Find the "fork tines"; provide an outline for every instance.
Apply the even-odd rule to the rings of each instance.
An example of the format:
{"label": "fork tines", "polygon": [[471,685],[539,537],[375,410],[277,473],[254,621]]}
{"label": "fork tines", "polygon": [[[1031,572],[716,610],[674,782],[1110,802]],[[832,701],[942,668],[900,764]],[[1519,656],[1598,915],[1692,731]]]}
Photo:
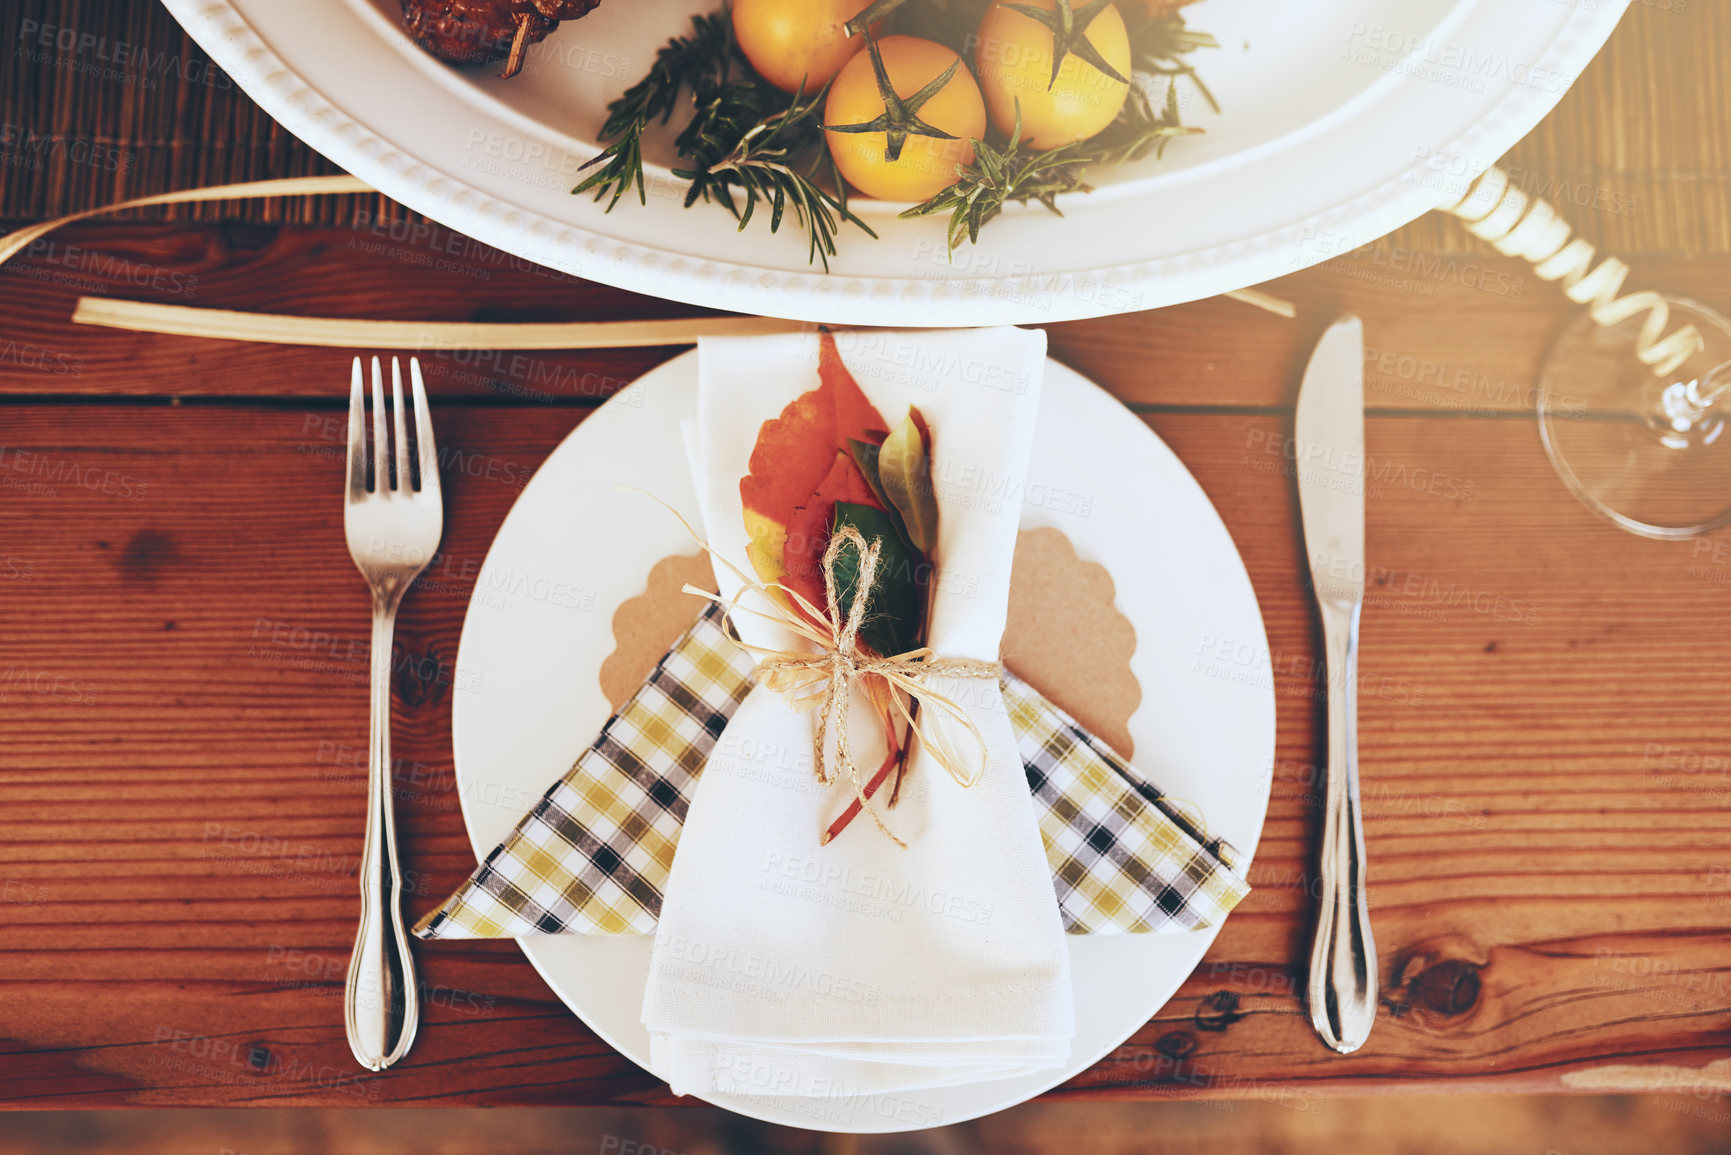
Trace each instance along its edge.
{"label": "fork tines", "polygon": [[352,365],[347,468],[349,500],[394,493],[439,493],[439,476],[428,402],[418,358],[410,358],[410,373],[415,414],[415,455],[411,457],[404,400],[403,383],[399,359],[391,358],[392,392],[388,430],[380,358],[371,358],[371,383],[373,418],[373,449],[369,466],[365,428],[365,404],[361,357],[355,357]]}

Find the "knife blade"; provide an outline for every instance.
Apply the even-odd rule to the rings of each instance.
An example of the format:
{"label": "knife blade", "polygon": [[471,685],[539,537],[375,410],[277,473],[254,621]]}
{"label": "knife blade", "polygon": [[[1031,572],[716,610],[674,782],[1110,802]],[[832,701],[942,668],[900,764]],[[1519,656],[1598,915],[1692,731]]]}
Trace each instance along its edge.
{"label": "knife blade", "polygon": [[1365,886],[1365,857],[1357,768],[1357,645],[1365,578],[1365,478],[1363,398],[1363,326],[1356,316],[1346,315],[1325,330],[1305,370],[1296,407],[1293,456],[1311,582],[1323,626],[1327,696],[1327,756],[1320,896],[1307,991],[1312,1023],[1328,1047],[1348,1054],[1363,1045],[1374,1025],[1378,992],[1378,966]]}
{"label": "knife blade", "polygon": [[1365,469],[1363,423],[1363,322],[1350,314],[1332,324],[1322,335],[1304,373],[1296,408],[1294,457],[1304,534],[1313,586],[1319,598],[1350,605],[1362,601],[1364,581],[1364,495]]}

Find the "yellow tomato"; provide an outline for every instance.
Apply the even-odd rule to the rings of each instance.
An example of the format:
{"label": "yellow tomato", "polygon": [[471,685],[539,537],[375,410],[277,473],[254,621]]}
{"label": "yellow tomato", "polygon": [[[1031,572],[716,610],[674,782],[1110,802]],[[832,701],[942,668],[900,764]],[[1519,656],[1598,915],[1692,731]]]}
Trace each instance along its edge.
{"label": "yellow tomato", "polygon": [[[1114,79],[1073,52],[1066,53],[1053,82],[1054,33],[1039,21],[1002,3],[993,4],[981,21],[974,61],[993,124],[1006,135],[1013,131],[1019,99],[1023,140],[1035,148],[1047,149],[1094,136],[1115,120],[1128,93],[1128,83]],[[1123,77],[1131,76],[1131,53],[1124,21],[1114,6],[1108,5],[1094,16],[1083,35],[1105,61]],[[1016,0],[1025,6],[1054,11],[1056,0]],[[1080,0],[1070,0],[1073,8],[1082,7]]]}
{"label": "yellow tomato", "polygon": [[831,79],[863,45],[863,36],[847,37],[843,25],[867,7],[871,0],[733,0],[732,20],[736,41],[756,71],[767,81],[786,91],[814,92]]}
{"label": "yellow tomato", "polygon": [[[826,103],[824,119],[829,150],[845,180],[866,195],[890,201],[923,201],[957,180],[957,167],[973,160],[972,141],[985,135],[986,115],[979,88],[966,66],[957,67],[950,80],[914,113],[925,124],[954,138],[946,139],[909,133],[897,160],[887,160],[887,132],[838,132],[836,127],[869,123],[887,112],[868,51],[860,51],[837,74]],[[891,36],[877,42],[885,70],[895,94],[904,99],[912,97],[960,59],[954,51],[933,41],[906,36]]]}

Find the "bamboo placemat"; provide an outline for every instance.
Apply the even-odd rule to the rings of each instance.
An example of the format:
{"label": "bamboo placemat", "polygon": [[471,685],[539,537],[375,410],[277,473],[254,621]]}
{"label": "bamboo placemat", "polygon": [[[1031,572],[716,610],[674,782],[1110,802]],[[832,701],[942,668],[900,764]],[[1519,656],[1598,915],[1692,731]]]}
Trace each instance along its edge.
{"label": "bamboo placemat", "polygon": [[[0,220],[39,220],[153,193],[279,177],[332,174],[343,171],[291,135],[239,90],[154,0],[0,0],[0,185]],[[154,219],[191,219],[354,225],[364,212],[385,220],[413,215],[380,195],[231,201],[138,210]]]}
{"label": "bamboo placemat", "polygon": [[[172,189],[339,171],[276,124],[214,67],[161,6],[146,0],[0,0],[0,205],[0,220],[33,220]],[[1550,117],[1503,161],[1523,187],[1563,206],[1580,233],[1607,250],[1627,256],[1731,255],[1731,4],[1718,0],[1636,0],[1606,47]],[[167,217],[331,224],[412,216],[386,198],[352,196],[230,202],[140,210]],[[1431,251],[1475,251],[1479,245],[1453,220],[1435,213],[1395,233],[1388,242]]]}

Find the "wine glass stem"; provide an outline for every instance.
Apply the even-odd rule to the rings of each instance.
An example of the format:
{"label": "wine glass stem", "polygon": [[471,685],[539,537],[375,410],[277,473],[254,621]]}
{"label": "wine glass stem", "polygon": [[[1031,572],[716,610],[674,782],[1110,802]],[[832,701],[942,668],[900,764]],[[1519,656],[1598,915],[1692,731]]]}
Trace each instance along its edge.
{"label": "wine glass stem", "polygon": [[1731,391],[1731,359],[1716,366],[1696,382],[1692,382],[1689,387],[1690,400],[1704,409],[1711,407],[1723,396]]}
{"label": "wine glass stem", "polygon": [[1707,416],[1721,397],[1731,391],[1731,360],[1716,366],[1702,377],[1683,382],[1675,382],[1665,387],[1661,394],[1659,403],[1665,423],[1672,432],[1666,435],[1667,442],[1676,435],[1686,435],[1705,423]]}

